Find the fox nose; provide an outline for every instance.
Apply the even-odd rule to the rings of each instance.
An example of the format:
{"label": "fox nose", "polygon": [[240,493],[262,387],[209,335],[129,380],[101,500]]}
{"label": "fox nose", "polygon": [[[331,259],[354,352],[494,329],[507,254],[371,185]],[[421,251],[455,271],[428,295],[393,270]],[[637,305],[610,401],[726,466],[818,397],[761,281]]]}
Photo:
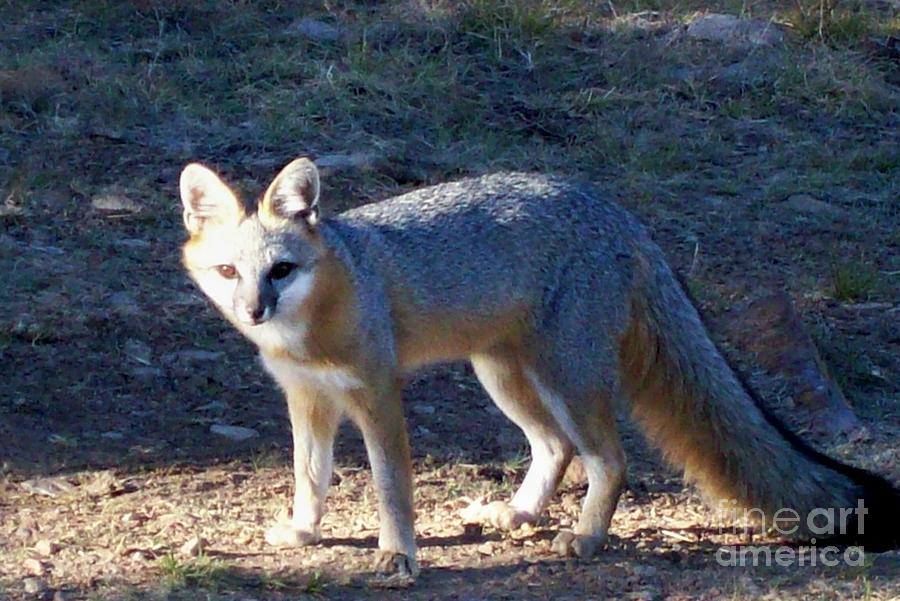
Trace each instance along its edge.
{"label": "fox nose", "polygon": [[267,320],[268,317],[265,305],[259,304],[261,305],[245,306],[246,321],[253,325],[257,325]]}

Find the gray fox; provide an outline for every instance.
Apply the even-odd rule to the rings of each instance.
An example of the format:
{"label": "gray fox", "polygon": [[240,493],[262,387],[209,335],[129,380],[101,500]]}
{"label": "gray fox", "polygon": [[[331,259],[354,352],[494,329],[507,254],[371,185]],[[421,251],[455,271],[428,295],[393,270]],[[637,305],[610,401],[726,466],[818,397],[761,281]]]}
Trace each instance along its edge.
{"label": "gray fox", "polygon": [[[245,205],[214,172],[196,163],[186,166],[179,181],[188,238],[182,260],[194,281],[234,326],[259,347],[262,362],[286,394],[293,434],[295,490],[292,517],[275,524],[265,535],[270,544],[305,545],[320,541],[320,522],[332,469],[332,446],[339,420],[346,415],[362,430],[379,502],[380,528],[377,571],[411,579],[417,574],[410,452],[401,403],[403,374],[425,364],[466,358],[497,407],[523,430],[533,458],[522,484],[510,501],[472,505],[465,516],[507,530],[537,519],[548,503],[575,451],[580,455],[589,481],[579,520],[572,531],[561,531],[551,545],[557,553],[588,558],[603,544],[624,482],[625,459],[613,414],[613,403],[624,401],[651,440],[703,493],[772,515],[787,507],[804,516],[821,509],[851,514],[851,523],[827,534],[836,542],[863,542],[873,549],[896,547],[900,541],[900,494],[888,481],[815,452],[769,417],[739,380],[709,338],[699,316],[645,228],[625,210],[609,202],[590,187],[543,175],[503,173],[434,186],[321,219],[319,174],[313,162],[303,157],[286,165],[254,207]],[[797,534],[825,538],[820,530],[802,519]]]}

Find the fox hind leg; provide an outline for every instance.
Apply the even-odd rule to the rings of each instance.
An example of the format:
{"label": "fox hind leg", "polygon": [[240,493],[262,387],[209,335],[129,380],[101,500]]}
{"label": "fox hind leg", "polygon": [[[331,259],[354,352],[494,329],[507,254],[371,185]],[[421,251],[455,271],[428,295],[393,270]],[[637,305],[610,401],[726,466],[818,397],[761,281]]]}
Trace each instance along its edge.
{"label": "fox hind leg", "polygon": [[557,390],[563,386],[555,386],[551,379],[539,376],[537,371],[529,369],[525,374],[537,391],[542,403],[554,417],[559,426],[576,445],[588,479],[588,490],[583,502],[580,516],[573,531],[561,531],[552,544],[553,550],[562,555],[573,555],[583,558],[591,557],[608,539],[609,526],[625,481],[625,458],[608,395],[584,394],[584,401],[578,405],[577,419],[569,398],[575,397],[574,392],[564,399]]}
{"label": "fox hind leg", "polygon": [[477,377],[501,411],[522,429],[530,445],[532,460],[523,482],[509,502],[499,501],[484,505],[478,501],[462,511],[464,521],[486,523],[502,530],[512,530],[525,523],[534,523],[553,495],[572,456],[574,447],[542,403],[533,385],[528,381],[521,358],[514,348],[502,347],[470,357]]}

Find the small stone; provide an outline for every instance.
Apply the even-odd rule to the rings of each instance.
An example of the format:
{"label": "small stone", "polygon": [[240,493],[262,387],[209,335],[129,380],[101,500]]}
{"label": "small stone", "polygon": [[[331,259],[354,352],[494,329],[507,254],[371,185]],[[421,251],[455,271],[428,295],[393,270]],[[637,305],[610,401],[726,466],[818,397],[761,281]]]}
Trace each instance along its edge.
{"label": "small stone", "polygon": [[122,440],[126,437],[121,432],[113,431],[107,431],[109,432],[104,432],[100,434],[101,438],[109,440]]}
{"label": "small stone", "polygon": [[60,549],[59,545],[51,541],[44,539],[42,539],[35,544],[34,549],[39,553],[43,555],[48,556],[56,554]]}
{"label": "small stone", "polygon": [[146,551],[142,550],[135,550],[130,553],[129,557],[134,561],[138,562],[142,562],[152,558],[152,555]]}
{"label": "small stone", "polygon": [[23,580],[24,589],[26,593],[34,595],[47,591],[47,584],[42,579],[34,577],[28,577]]}
{"label": "small stone", "polygon": [[198,536],[194,536],[182,545],[180,552],[184,555],[191,557],[196,557],[202,554],[206,545],[206,541]]}
{"label": "small stone", "polygon": [[92,198],[92,207],[96,210],[107,213],[136,213],[141,211],[142,207],[135,201],[117,189],[112,189]]}
{"label": "small stone", "polygon": [[382,158],[375,154],[360,152],[361,153],[342,154],[324,155],[316,157],[316,166],[328,174],[332,174],[336,172],[348,170],[371,170],[377,167]]}
{"label": "small stone", "polygon": [[313,19],[307,18],[302,18],[295,21],[285,28],[284,33],[288,35],[295,35],[307,38],[314,41],[323,42],[334,42],[339,40],[342,34],[338,28],[327,23]]}
{"label": "small stone", "polygon": [[253,429],[244,427],[219,424],[215,424],[210,427],[210,432],[224,437],[236,442],[245,441],[259,436],[259,433]]}
{"label": "small stone", "polygon": [[27,571],[29,573],[35,575],[41,575],[45,572],[47,567],[45,563],[35,558],[28,558],[23,561],[23,566]]}
{"label": "small stone", "polygon": [[734,46],[750,45],[755,46],[774,46],[783,43],[784,35],[778,25],[771,21],[759,19],[742,19],[734,15],[722,14],[709,14],[698,17],[687,27],[687,36],[695,39],[719,42]]}

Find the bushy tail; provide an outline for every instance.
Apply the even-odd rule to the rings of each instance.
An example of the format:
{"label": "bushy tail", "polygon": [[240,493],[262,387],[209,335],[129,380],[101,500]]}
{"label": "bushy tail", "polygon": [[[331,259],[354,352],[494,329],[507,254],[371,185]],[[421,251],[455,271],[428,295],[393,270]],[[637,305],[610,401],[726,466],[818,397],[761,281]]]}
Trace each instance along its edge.
{"label": "bushy tail", "polygon": [[[884,479],[863,470],[844,465],[812,449],[761,408],[750,391],[740,381],[710,339],[696,311],[657,249],[644,253],[641,291],[633,298],[631,321],[620,348],[625,390],[633,404],[632,411],[653,443],[660,447],[669,461],[684,469],[686,478],[711,498],[735,500],[740,508],[764,512],[768,525],[778,509],[791,508],[800,516],[797,537],[864,545],[872,551],[900,547],[900,492]],[[856,511],[860,500],[865,509]],[[841,525],[841,508],[846,518]],[[784,518],[791,514],[782,512],[778,517]]]}

